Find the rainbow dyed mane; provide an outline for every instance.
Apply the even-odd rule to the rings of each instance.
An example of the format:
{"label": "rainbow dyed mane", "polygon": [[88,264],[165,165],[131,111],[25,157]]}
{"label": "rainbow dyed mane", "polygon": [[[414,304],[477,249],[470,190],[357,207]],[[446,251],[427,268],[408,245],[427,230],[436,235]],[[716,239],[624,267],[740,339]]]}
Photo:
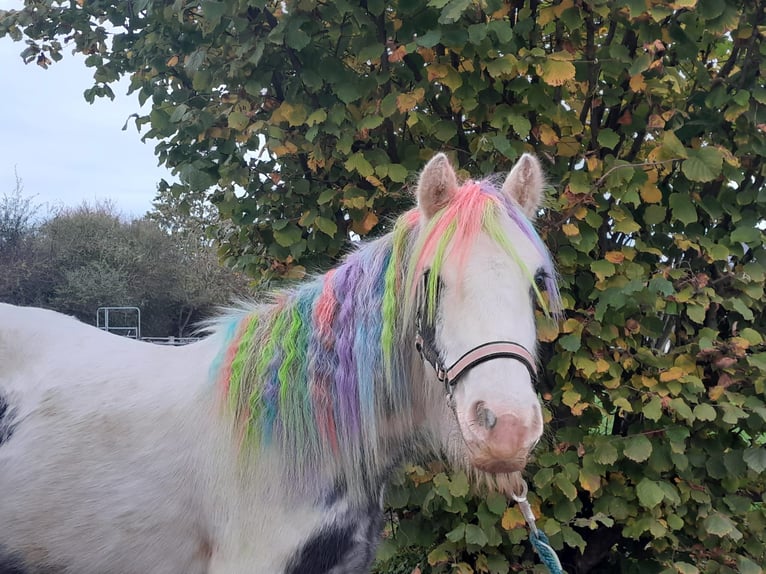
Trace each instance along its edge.
{"label": "rainbow dyed mane", "polygon": [[[390,418],[408,418],[415,392],[409,383],[412,364],[413,303],[422,271],[431,268],[425,294],[434,310],[439,272],[448,253],[464,262],[476,237],[483,231],[499,244],[523,269],[543,306],[555,314],[561,308],[551,259],[537,233],[518,207],[487,181],[465,183],[454,201],[435,215],[421,231],[420,213],[416,208],[399,217],[391,234],[361,246],[333,270],[301,286],[276,294],[272,303],[245,308],[217,328],[225,340],[212,372],[246,446],[257,451],[275,443],[294,455],[301,471],[317,469],[329,458],[350,466],[362,462],[370,469],[376,469],[384,454],[383,423]],[[532,275],[504,233],[500,219],[508,216],[546,257],[548,300],[536,289]]]}

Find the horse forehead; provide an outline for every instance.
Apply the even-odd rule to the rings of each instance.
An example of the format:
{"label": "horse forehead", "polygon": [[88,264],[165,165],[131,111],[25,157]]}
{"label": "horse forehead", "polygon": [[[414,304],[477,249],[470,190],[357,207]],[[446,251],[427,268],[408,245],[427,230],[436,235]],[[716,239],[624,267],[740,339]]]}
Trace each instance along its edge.
{"label": "horse forehead", "polygon": [[[470,247],[462,264],[458,257],[447,259],[454,262],[445,266],[450,274],[462,283],[471,282],[484,283],[488,289],[491,285],[486,282],[494,279],[501,282],[514,281],[527,290],[527,274],[534,275],[539,268],[545,265],[545,254],[539,251],[535,244],[511,221],[503,223],[503,232],[515,254],[510,253],[502,246],[485,232],[479,233]],[[521,269],[522,264],[526,269]]]}

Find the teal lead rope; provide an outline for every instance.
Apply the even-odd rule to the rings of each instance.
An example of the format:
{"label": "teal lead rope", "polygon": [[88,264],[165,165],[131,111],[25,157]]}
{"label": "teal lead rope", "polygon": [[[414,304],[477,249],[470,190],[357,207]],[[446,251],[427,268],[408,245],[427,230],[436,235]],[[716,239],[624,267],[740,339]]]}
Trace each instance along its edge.
{"label": "teal lead rope", "polygon": [[536,522],[527,498],[528,486],[524,480],[520,479],[522,490],[521,494],[511,493],[512,497],[518,505],[520,510],[526,521],[530,530],[530,540],[541,561],[548,569],[551,574],[564,574],[561,564],[546,535],[536,527]]}

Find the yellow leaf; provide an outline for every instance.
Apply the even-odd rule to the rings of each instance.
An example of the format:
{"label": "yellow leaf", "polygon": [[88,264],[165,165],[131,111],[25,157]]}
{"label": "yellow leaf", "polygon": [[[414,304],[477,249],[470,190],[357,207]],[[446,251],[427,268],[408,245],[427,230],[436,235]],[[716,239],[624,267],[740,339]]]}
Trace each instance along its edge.
{"label": "yellow leaf", "polygon": [[368,211],[364,218],[358,222],[354,221],[352,224],[352,230],[360,235],[365,235],[378,223],[379,219],[372,211]]}
{"label": "yellow leaf", "polygon": [[647,127],[650,129],[660,129],[665,127],[666,121],[660,115],[656,114],[651,114],[648,121]]}
{"label": "yellow leaf", "polygon": [[400,45],[400,46],[391,52],[388,58],[389,62],[395,63],[401,61],[407,54],[407,50],[404,45]]}
{"label": "yellow leaf", "polygon": [[420,47],[417,49],[417,53],[423,58],[424,62],[428,63],[433,62],[436,58],[436,54],[434,50],[430,48]]}
{"label": "yellow leaf", "polygon": [[445,64],[432,64],[426,68],[427,72],[428,80],[430,82],[446,77],[449,71],[449,67]]}
{"label": "yellow leaf", "polygon": [[637,92],[643,91],[646,87],[646,83],[644,79],[643,74],[639,73],[632,76],[629,82],[629,85],[632,91]]}
{"label": "yellow leaf", "polygon": [[597,172],[600,170],[602,162],[597,156],[591,156],[586,159],[588,171],[592,173]]}
{"label": "yellow leaf", "polygon": [[570,408],[571,413],[575,416],[581,416],[585,409],[586,410],[590,405],[590,403],[586,403],[580,402]]}
{"label": "yellow leaf", "polygon": [[[553,60],[560,61],[571,61],[575,59],[574,54],[568,51],[557,51],[559,52],[554,52],[548,55],[548,58]],[[563,3],[557,6],[556,8],[560,8],[563,4]]]}
{"label": "yellow leaf", "polygon": [[272,152],[278,157],[289,154],[295,153],[298,149],[296,145],[290,141],[288,141],[279,145],[273,146],[269,146]]}
{"label": "yellow leaf", "polygon": [[401,94],[397,97],[397,107],[400,112],[404,113],[413,109],[423,98],[425,94],[424,88],[420,87],[409,93]]}
{"label": "yellow leaf", "polygon": [[619,397],[613,400],[613,405],[622,409],[626,412],[634,412],[631,403],[624,397]]}
{"label": "yellow leaf", "polygon": [[511,530],[517,528],[524,527],[526,523],[524,518],[517,505],[515,505],[506,509],[502,517],[501,522],[502,527],[506,530]]}
{"label": "yellow leaf", "polygon": [[295,280],[299,280],[304,278],[306,274],[306,267],[299,265],[295,265],[290,267],[288,271],[284,274],[284,278],[289,279]]}
{"label": "yellow leaf", "polygon": [[686,374],[683,369],[675,366],[660,374],[660,382],[668,382],[677,380]]}
{"label": "yellow leaf", "polygon": [[583,470],[580,470],[579,477],[579,481],[582,487],[589,492],[593,494],[601,488],[601,477],[596,474],[587,473]]}
{"label": "yellow leaf", "polygon": [[655,378],[642,375],[640,378],[642,385],[648,388],[652,388],[652,387],[656,386],[657,382],[658,382]]}
{"label": "yellow leaf", "polygon": [[557,146],[557,154],[562,157],[574,157],[581,151],[581,143],[574,136],[565,136],[560,139]]}
{"label": "yellow leaf", "polygon": [[605,254],[605,259],[610,262],[616,264],[620,264],[624,262],[625,256],[622,252],[618,251],[610,251]]}
{"label": "yellow leaf", "polygon": [[560,86],[564,84],[568,81],[574,79],[575,75],[575,67],[571,62],[562,60],[547,59],[546,61],[536,66],[537,73],[542,79],[546,83],[552,86]]}
{"label": "yellow leaf", "polygon": [[385,187],[381,181],[376,177],[372,175],[370,175],[365,178],[368,182],[377,188],[385,191]]}
{"label": "yellow leaf", "polygon": [[725,391],[725,386],[717,385],[709,389],[708,395],[712,401],[718,401],[722,396]]}
{"label": "yellow leaf", "polygon": [[546,145],[554,145],[558,140],[558,136],[552,127],[545,124],[539,125],[539,137],[542,142]]}
{"label": "yellow leaf", "polygon": [[299,126],[305,123],[308,117],[307,108],[301,104],[294,105],[284,101],[273,113],[271,119],[272,122],[277,123],[281,121],[287,121],[291,127]]}
{"label": "yellow leaf", "polygon": [[609,368],[609,362],[604,359],[598,359],[596,362],[596,371],[599,373],[603,373],[608,372]]}
{"label": "yellow leaf", "polygon": [[537,22],[540,27],[544,26],[549,23],[555,20],[556,16],[554,9],[551,5],[547,7],[540,7]]}
{"label": "yellow leaf", "polygon": [[562,403],[566,405],[571,407],[575,405],[580,401],[581,397],[580,393],[576,391],[572,390],[567,390],[562,393]]}
{"label": "yellow leaf", "polygon": [[582,332],[583,326],[581,322],[573,318],[568,318],[562,326],[562,333]]}
{"label": "yellow leaf", "polygon": [[604,381],[603,384],[605,388],[610,389],[616,389],[622,386],[622,381],[620,377],[617,377],[612,379]]}
{"label": "yellow leaf", "polygon": [[640,195],[642,199],[645,203],[659,203],[662,199],[662,194],[656,184],[650,181],[645,182],[640,189]]}
{"label": "yellow leaf", "polygon": [[559,326],[555,320],[544,315],[540,315],[537,319],[537,337],[539,341],[546,342],[551,342],[555,341],[559,334]]}
{"label": "yellow leaf", "polygon": [[715,146],[722,155],[724,160],[730,165],[734,167],[739,167],[740,163],[739,159],[729,150],[721,146]]}
{"label": "yellow leaf", "polygon": [[576,224],[571,223],[567,223],[562,226],[562,230],[566,236],[571,237],[579,235],[579,230]]}

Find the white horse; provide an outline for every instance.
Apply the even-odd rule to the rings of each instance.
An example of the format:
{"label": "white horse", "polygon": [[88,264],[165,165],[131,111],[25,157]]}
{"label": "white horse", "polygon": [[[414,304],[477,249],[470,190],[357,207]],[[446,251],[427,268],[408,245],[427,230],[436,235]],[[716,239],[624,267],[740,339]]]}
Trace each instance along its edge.
{"label": "white horse", "polygon": [[400,217],[392,234],[361,246],[334,270],[296,288],[275,294],[270,302],[247,305],[214,322],[209,338],[185,347],[171,348],[119,338],[47,310],[0,305],[0,573],[141,574],[355,574],[369,570],[380,534],[382,489],[389,471],[406,456],[442,455],[480,479],[521,470],[544,427],[535,387],[535,305],[541,303],[554,312],[558,302],[550,257],[529,222],[539,209],[543,179],[537,159],[525,154],[499,189],[488,181],[459,184],[446,156],[438,154],[424,168],[417,186],[418,207]]}

